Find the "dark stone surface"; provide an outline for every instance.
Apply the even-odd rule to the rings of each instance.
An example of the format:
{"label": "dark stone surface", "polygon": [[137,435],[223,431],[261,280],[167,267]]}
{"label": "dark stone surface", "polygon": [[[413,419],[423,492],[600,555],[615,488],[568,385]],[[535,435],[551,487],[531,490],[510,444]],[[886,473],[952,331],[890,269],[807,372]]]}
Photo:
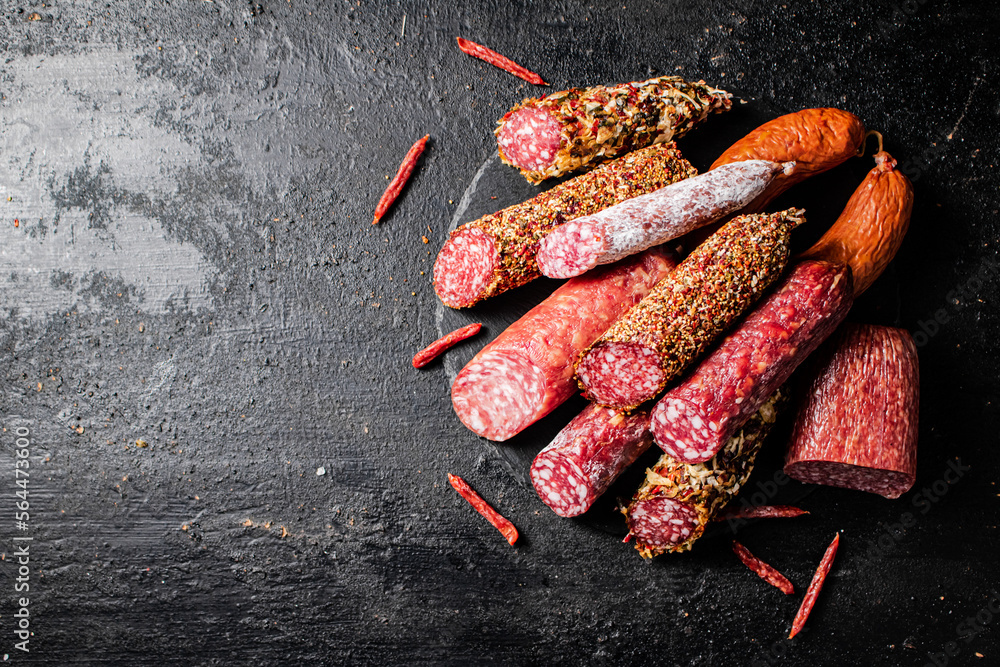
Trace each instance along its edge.
{"label": "dark stone surface", "polygon": [[[901,1],[590,3],[402,3],[215,0],[183,3],[5,4],[0,17],[0,281],[3,444],[0,448],[0,552],[0,648],[12,662],[122,664],[676,664],[680,665],[815,664],[923,665],[935,654],[950,664],[997,664],[997,570],[997,305],[998,18],[992,3]],[[556,88],[675,72],[737,90],[748,104],[694,132],[682,145],[700,168],[762,118],[810,106],[840,106],[860,114],[915,180],[917,200],[910,234],[890,272],[858,303],[855,318],[921,331],[922,401],[919,475],[914,491],[897,501],[834,489],[781,488],[813,512],[804,519],[756,523],[739,538],[803,589],[833,532],[843,531],[841,552],[806,633],[783,641],[799,602],[759,581],[730,555],[726,530],[714,531],[690,554],[645,563],[606,526],[613,498],[582,520],[558,520],[520,481],[508,455],[464,430],[451,411],[444,363],[416,373],[409,357],[438,334],[438,303],[429,282],[430,265],[471,179],[496,149],[490,130],[507,107],[538,90],[457,51],[456,34],[482,42],[540,72]],[[871,161],[864,157],[800,187],[784,200],[809,207],[808,242],[832,221]],[[410,143],[429,132],[433,143],[402,200],[378,228],[369,225],[374,204]],[[519,526],[523,539],[512,549],[447,486],[446,472],[461,474]],[[15,536],[30,536],[30,654],[14,650]],[[14,428],[30,431],[30,529],[15,531]],[[779,466],[781,437],[772,441],[749,492]],[[509,198],[499,177],[485,180],[471,196]],[[909,509],[917,523],[892,539],[883,535]],[[496,307],[509,315],[538,298],[527,292]],[[955,458],[971,468],[951,486],[941,480]],[[923,491],[934,498],[923,515],[912,503]]]}

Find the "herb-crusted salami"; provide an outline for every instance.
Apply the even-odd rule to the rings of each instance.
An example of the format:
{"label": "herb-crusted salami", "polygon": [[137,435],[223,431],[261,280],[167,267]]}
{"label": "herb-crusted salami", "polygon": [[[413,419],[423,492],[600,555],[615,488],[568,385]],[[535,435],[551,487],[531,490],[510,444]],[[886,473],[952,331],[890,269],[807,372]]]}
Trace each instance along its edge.
{"label": "herb-crusted salami", "polygon": [[653,442],[649,429],[649,413],[640,411],[629,415],[591,404],[569,423],[534,459],[530,472],[533,485],[541,500],[559,516],[572,517],[586,512],[622,472],[638,458]]}
{"label": "herb-crusted salami", "polygon": [[664,553],[688,551],[716,514],[725,507],[750,476],[762,442],[770,431],[786,401],[782,390],[778,390],[746,423],[714,458],[705,463],[686,464],[664,454],[649,471],[645,481],[624,510],[630,533],[636,540],[635,546],[643,558],[650,558]]}
{"label": "herb-crusted salami", "polygon": [[660,248],[654,248],[621,263],[599,269],[568,281],[511,326],[476,355],[457,376],[452,386],[452,404],[462,423],[479,435],[498,441],[506,440],[549,413],[575,393],[573,365],[580,352],[674,268],[673,255]]}
{"label": "herb-crusted salami", "polygon": [[795,163],[782,164],[760,160],[752,160],[722,166],[710,172],[677,182],[651,193],[633,198],[594,214],[581,217],[555,228],[540,244],[537,260],[541,274],[551,278],[567,278],[582,274],[595,266],[614,262],[651,247],[679,237],[743,207],[762,193],[777,174],[791,170]]}
{"label": "herb-crusted salami", "polygon": [[504,209],[461,226],[453,232],[438,255],[434,268],[434,288],[444,304],[454,308],[470,307],[482,300],[527,283],[541,275],[535,259],[539,242],[557,225],[584,215],[588,215],[636,196],[648,193],[698,173],[672,144],[659,144],[627,155],[550,189],[525,202]]}
{"label": "herb-crusted salami", "polygon": [[801,209],[789,209],[780,213],[746,215],[735,218],[699,246],[664,280],[582,354],[576,369],[579,385],[592,402],[628,411],[657,396],[671,380],[677,377],[775,281],[788,261],[791,230],[804,220]]}
{"label": "herb-crusted salami", "polygon": [[919,372],[916,346],[906,330],[881,326],[847,325],[821,359],[797,418],[784,468],[785,474],[800,481],[856,489],[895,499],[912,487],[916,473],[919,399]]}
{"label": "herb-crusted salami", "polygon": [[578,88],[555,92],[543,98],[527,98],[509,111],[498,123],[496,133],[501,158],[504,162],[520,169],[527,180],[533,183],[592,167],[597,163],[655,143],[667,142],[682,135],[713,112],[722,112],[731,108],[731,94],[702,82],[692,83],[675,76],[663,76],[639,82]]}
{"label": "herb-crusted salami", "polygon": [[658,445],[676,459],[691,463],[703,462],[713,457],[731,436],[792,373],[843,321],[854,299],[850,269],[847,265],[816,261],[807,261],[797,265],[777,288],[678,385],[670,389],[656,405],[652,414],[652,429]]}

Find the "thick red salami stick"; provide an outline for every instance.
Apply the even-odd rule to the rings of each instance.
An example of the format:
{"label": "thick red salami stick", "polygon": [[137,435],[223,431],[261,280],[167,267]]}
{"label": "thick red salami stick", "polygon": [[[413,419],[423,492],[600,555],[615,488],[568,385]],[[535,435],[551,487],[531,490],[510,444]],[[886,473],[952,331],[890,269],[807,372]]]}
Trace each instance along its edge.
{"label": "thick red salami stick", "polygon": [[591,404],[569,423],[535,458],[529,472],[535,489],[542,501],[561,517],[574,517],[586,512],[622,472],[636,460],[652,443],[648,412],[639,411],[629,415]]}
{"label": "thick red salami stick", "polygon": [[584,215],[588,215],[636,196],[648,193],[698,173],[672,144],[661,144],[628,154],[595,170],[564,182],[524,202],[463,225],[452,232],[439,254],[434,266],[434,288],[443,303],[454,308],[470,307],[482,300],[530,282],[541,275],[535,259],[539,242],[557,225]]}
{"label": "thick red salami stick", "polygon": [[575,393],[573,365],[580,352],[672,270],[675,265],[672,255],[663,249],[655,248],[613,266],[605,267],[568,281],[511,326],[476,355],[457,376],[452,386],[453,406],[462,423],[479,435],[498,441],[506,440],[549,413]]}
{"label": "thick red salami stick", "polygon": [[526,98],[501,119],[496,130],[501,160],[520,169],[529,182],[538,183],[547,178],[561,176],[578,170],[591,168],[598,163],[653,144],[667,142],[682,135],[713,112],[727,111],[731,106],[731,94],[707,85],[702,81],[691,83],[675,76],[663,76],[640,82],[559,91],[542,98]]}
{"label": "thick red salami stick", "polygon": [[787,400],[779,389],[710,462],[695,464],[686,464],[664,454],[653,467],[647,470],[647,478],[624,511],[630,533],[636,540],[635,546],[642,557],[649,558],[668,552],[688,551],[703,533],[707,524],[726,506],[746,482],[752,472],[757,454]]}
{"label": "thick red salami stick", "polygon": [[710,460],[732,435],[792,373],[844,320],[853,301],[852,273],[847,265],[809,260],[797,265],[774,293],[769,296],[707,357],[678,385],[670,389],[653,409],[651,427],[657,443],[666,453],[681,461],[695,463]]}
{"label": "thick red salami stick", "polygon": [[791,209],[779,213],[744,215],[733,219],[692,252],[666,279],[655,287],[646,298],[619,320],[582,355],[576,369],[579,385],[593,402],[622,410],[630,410],[658,395],[672,379],[677,377],[777,279],[787,263],[792,229],[804,220],[801,210]]}
{"label": "thick red salami stick", "polygon": [[743,207],[762,193],[777,174],[790,171],[795,163],[782,164],[760,160],[751,160],[723,166],[709,172],[669,185],[654,192],[636,197],[591,215],[581,217],[555,228],[540,244],[536,259],[541,273],[549,278],[569,278],[583,273],[598,265],[613,263],[648,248],[679,237]]}
{"label": "thick red salami stick", "polygon": [[911,488],[915,480],[917,451],[919,395],[919,373],[916,347],[909,333],[901,329],[870,325],[848,325],[833,343],[815,373],[798,414],[784,468],[786,474],[799,481],[863,490],[895,499]]}

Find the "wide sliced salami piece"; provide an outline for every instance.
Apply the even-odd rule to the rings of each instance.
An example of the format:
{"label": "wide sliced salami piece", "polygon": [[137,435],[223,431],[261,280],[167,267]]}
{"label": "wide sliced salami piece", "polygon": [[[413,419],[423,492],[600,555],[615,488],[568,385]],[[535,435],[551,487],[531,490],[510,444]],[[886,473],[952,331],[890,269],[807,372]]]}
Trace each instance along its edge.
{"label": "wide sliced salami piece", "polygon": [[773,292],[717,347],[678,385],[670,389],[658,402],[652,412],[652,429],[658,445],[668,454],[681,461],[695,463],[710,460],[734,433],[792,373],[844,320],[854,300],[850,268],[846,265],[820,261],[808,261],[796,265]]}
{"label": "wide sliced salami piece", "polygon": [[676,378],[700,356],[718,336],[755,302],[778,277],[787,263],[792,229],[804,220],[801,210],[789,209],[780,213],[737,216],[694,250],[674,271],[582,354],[576,368],[578,381],[586,396],[593,402],[622,410],[630,410],[660,394],[669,382]]}
{"label": "wide sliced salami piece", "polygon": [[653,443],[649,429],[649,413],[640,411],[627,415],[611,409],[590,404],[576,417],[536,456],[530,469],[532,483],[541,500],[559,516],[572,517],[585,513],[622,472],[636,460]]}
{"label": "wide sliced salami piece", "polygon": [[701,82],[692,83],[675,76],[663,76],[644,81],[609,86],[605,85],[559,91],[542,98],[528,98],[519,103],[500,120],[496,131],[500,157],[506,163],[519,168],[528,181],[533,183],[592,167],[598,163],[653,144],[667,142],[682,135],[713,112],[731,109],[731,94]]}
{"label": "wide sliced salami piece", "polygon": [[479,435],[498,441],[507,440],[549,413],[574,394],[573,365],[579,354],[619,317],[642,298],[675,267],[674,255],[661,248],[655,248],[618,264],[602,268],[566,282],[479,352],[458,374],[452,386],[452,404],[461,422]]}
{"label": "wide sliced salami piece", "polygon": [[780,389],[764,403],[711,461],[695,464],[684,463],[664,454],[654,466],[647,470],[647,477],[627,507],[623,509],[630,533],[641,556],[649,558],[665,553],[687,551],[703,533],[707,524],[727,505],[749,478],[761,446],[788,400]]}
{"label": "wide sliced salami piece", "polygon": [[465,224],[453,231],[438,255],[433,270],[435,291],[444,304],[453,308],[471,307],[482,300],[528,283],[541,275],[535,259],[539,243],[555,226],[582,216],[592,214],[636,196],[648,193],[696,174],[695,168],[683,158],[674,144],[660,144],[626,155],[595,170],[564,182],[528,200]]}
{"label": "wide sliced salami piece", "polygon": [[684,235],[743,207],[763,192],[776,175],[794,168],[794,163],[782,164],[760,160],[752,160],[723,166],[707,173],[683,180],[645,195],[638,196],[594,214],[578,218],[555,228],[540,244],[536,259],[541,273],[549,278],[569,278],[583,273],[598,265],[607,264]]}
{"label": "wide sliced salami piece", "polygon": [[882,326],[849,324],[831,344],[813,376],[804,402],[799,411],[784,466],[785,473],[800,481],[861,490],[895,499],[912,487],[916,473],[919,397],[919,372],[916,345],[907,330]]}

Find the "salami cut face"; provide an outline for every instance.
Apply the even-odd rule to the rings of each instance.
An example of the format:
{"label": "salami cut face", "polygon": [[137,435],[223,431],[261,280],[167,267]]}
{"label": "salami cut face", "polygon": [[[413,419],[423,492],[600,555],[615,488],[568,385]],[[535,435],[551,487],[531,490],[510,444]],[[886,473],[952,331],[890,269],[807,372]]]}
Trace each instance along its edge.
{"label": "salami cut face", "polygon": [[801,481],[861,490],[895,499],[912,487],[916,472],[919,400],[919,373],[916,346],[906,330],[881,326],[851,324],[830,345],[813,375],[805,401],[798,413],[784,467],[785,474]]}
{"label": "salami cut face", "polygon": [[667,142],[682,135],[713,112],[731,109],[731,94],[707,85],[702,81],[692,83],[675,76],[663,76],[645,81],[608,86],[604,85],[559,91],[542,98],[526,98],[499,121],[496,132],[501,160],[520,169],[529,182],[539,183],[545,179],[592,168],[598,163],[653,144]]}
{"label": "salami cut face", "polygon": [[581,350],[591,343],[630,307],[641,300],[655,284],[676,266],[672,254],[661,248],[655,248],[619,264],[602,268],[566,282],[479,352],[457,376],[452,386],[452,401],[457,415],[466,426],[481,436],[498,441],[507,440],[549,413],[574,394],[573,365]]}
{"label": "salami cut face", "polygon": [[652,468],[648,469],[646,479],[624,511],[629,530],[636,539],[635,546],[643,558],[650,558],[664,553],[687,551],[703,533],[707,524],[730,502],[750,476],[760,447],[787,401],[782,389],[765,402],[714,458],[705,463],[687,464],[664,454]]}
{"label": "salami cut face", "polygon": [[443,304],[455,308],[470,307],[487,298],[528,283],[541,275],[535,259],[540,241],[559,224],[596,212],[636,196],[653,191],[698,173],[672,144],[659,144],[624,156],[590,172],[564,182],[526,201],[462,225],[451,234],[437,257],[434,267],[434,287]]}
{"label": "salami cut face", "polygon": [[796,265],[775,291],[760,304],[678,385],[670,389],[656,405],[652,414],[652,429],[658,445],[668,454],[681,461],[696,463],[710,460],[734,433],[792,373],[843,321],[853,301],[851,274],[848,265],[808,260]]}
{"label": "salami cut face", "polygon": [[540,244],[537,260],[541,273],[552,278],[567,278],[582,274],[598,265],[612,263],[653,246],[669,241],[717,220],[743,207],[763,192],[776,175],[792,169],[795,163],[782,164],[759,160],[753,160],[725,165],[709,172],[672,184],[648,194],[638,196],[594,214],[584,216],[555,228]]}
{"label": "salami cut face", "polygon": [[622,472],[629,466],[650,446],[652,439],[648,426],[649,418],[648,412],[638,412],[628,415],[591,404],[576,417],[536,456],[530,470],[530,476],[534,487],[540,498],[560,517],[574,517],[586,512]]}
{"label": "salami cut face", "polygon": [[622,410],[630,410],[655,397],[697,359],[719,335],[735,321],[777,278],[787,263],[792,229],[803,221],[801,210],[791,209],[779,213],[737,216],[691,253],[670,275],[585,351],[577,365],[576,372],[580,386],[592,402]]}

